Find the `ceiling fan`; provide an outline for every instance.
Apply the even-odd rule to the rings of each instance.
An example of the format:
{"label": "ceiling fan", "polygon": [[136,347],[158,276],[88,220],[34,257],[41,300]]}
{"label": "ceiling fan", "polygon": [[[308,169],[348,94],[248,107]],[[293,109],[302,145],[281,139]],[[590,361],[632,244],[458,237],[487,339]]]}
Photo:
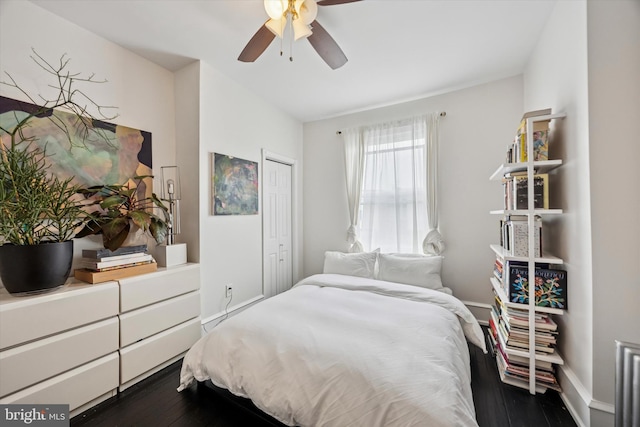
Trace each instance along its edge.
{"label": "ceiling fan", "polygon": [[283,38],[287,25],[293,41],[302,38],[306,38],[324,61],[334,70],[342,66],[348,61],[345,54],[327,31],[315,20],[317,13],[317,6],[328,6],[354,2],[362,0],[264,0],[265,9],[270,17],[254,35],[247,44],[237,59],[243,62],[254,62],[266,49],[276,36]]}

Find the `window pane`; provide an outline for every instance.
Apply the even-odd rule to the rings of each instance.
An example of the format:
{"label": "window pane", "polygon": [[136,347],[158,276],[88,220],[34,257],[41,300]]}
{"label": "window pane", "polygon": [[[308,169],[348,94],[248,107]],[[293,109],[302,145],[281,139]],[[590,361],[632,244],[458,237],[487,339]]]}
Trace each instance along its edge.
{"label": "window pane", "polygon": [[[399,138],[388,132],[379,141],[367,141],[363,190],[360,208],[360,232],[361,240],[366,250],[380,249],[385,252],[421,252],[421,244],[426,232],[427,225],[425,177],[424,164],[425,159],[424,136],[414,141]],[[405,137],[410,134],[404,131],[400,133]]]}

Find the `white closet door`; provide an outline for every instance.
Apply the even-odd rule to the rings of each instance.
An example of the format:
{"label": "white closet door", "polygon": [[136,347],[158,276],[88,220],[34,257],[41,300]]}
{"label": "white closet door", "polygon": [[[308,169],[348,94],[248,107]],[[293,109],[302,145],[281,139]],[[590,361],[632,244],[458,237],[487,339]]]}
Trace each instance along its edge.
{"label": "white closet door", "polygon": [[292,217],[291,213],[292,169],[290,165],[269,160],[265,160],[264,170],[263,201],[264,209],[263,228],[264,250],[264,293],[267,298],[287,290],[292,286]]}

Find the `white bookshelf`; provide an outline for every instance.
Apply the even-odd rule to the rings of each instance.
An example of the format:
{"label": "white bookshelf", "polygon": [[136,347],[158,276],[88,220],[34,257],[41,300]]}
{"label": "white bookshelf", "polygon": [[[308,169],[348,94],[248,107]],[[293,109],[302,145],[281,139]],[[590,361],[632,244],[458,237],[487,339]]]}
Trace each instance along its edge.
{"label": "white bookshelf", "polygon": [[[527,210],[507,210],[501,209],[503,210],[494,210],[490,211],[490,214],[499,215],[528,215],[531,213]],[[563,213],[562,209],[535,209],[532,211],[533,215],[541,216],[546,215],[555,215]]]}
{"label": "white bookshelf", "polygon": [[[565,310],[558,308],[535,306],[535,296],[529,295],[527,304],[511,302],[499,278],[494,276],[489,279],[496,297],[500,300],[500,306],[504,309],[512,308],[528,312],[528,349],[517,349],[512,346],[507,347],[503,334],[508,332],[507,327],[502,330],[497,324],[497,337],[493,337],[505,355],[504,359],[499,350],[496,355],[499,374],[503,382],[526,389],[532,394],[545,392],[547,388],[557,387],[557,383],[552,385],[537,380],[536,362],[545,362],[562,366],[563,360],[554,347],[553,352],[536,351],[536,316],[562,315]],[[537,161],[533,161],[533,130],[535,122],[542,122],[565,117],[565,114],[548,114],[526,118],[527,161],[518,163],[502,163],[490,177],[490,181],[503,181],[506,174],[526,172],[527,186],[527,209],[508,210],[504,209],[490,211],[490,214],[507,216],[520,215],[527,217],[528,235],[527,243],[529,256],[511,256],[509,251],[499,245],[491,244],[490,248],[502,262],[502,281],[507,275],[506,271],[510,261],[525,262],[532,278],[537,264],[563,264],[563,259],[543,252],[541,256],[535,256],[535,216],[543,218],[548,215],[558,215],[563,213],[562,209],[535,209],[533,176],[546,173],[561,166],[563,161],[559,159]],[[505,372],[505,361],[510,355],[529,360],[528,380],[515,377],[513,373]],[[534,287],[535,280],[529,280],[529,294]]]}
{"label": "white bookshelf", "polygon": [[[510,173],[527,171],[527,163],[505,163],[500,165],[494,173],[490,176],[490,180],[494,181],[498,180],[502,180],[505,174]],[[546,173],[562,165],[562,160],[558,159],[553,160],[537,161],[531,162],[534,169],[537,174]]]}
{"label": "white bookshelf", "polygon": [[[513,261],[528,262],[530,257],[514,256],[509,255],[506,249],[499,245],[491,244],[490,247],[494,252],[497,256],[501,257],[504,261]],[[537,263],[562,264],[563,263],[562,259],[549,254],[543,252],[541,257],[534,257],[534,262]]]}

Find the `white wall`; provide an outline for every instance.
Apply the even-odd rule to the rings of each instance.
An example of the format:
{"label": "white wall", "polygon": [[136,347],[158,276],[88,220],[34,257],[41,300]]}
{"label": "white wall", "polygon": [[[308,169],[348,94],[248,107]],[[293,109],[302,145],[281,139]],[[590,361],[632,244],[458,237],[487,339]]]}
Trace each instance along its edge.
{"label": "white wall", "polygon": [[640,4],[635,0],[558,2],[525,72],[525,107],[529,109],[551,106],[556,111],[566,111],[567,118],[555,126],[559,136],[557,153],[566,163],[558,172],[557,199],[566,212],[551,227],[552,244],[565,261],[569,279],[569,308],[562,318],[560,347],[566,362],[560,373],[565,401],[584,425],[601,426],[613,425],[615,339],[640,342],[640,313],[636,307],[640,297],[640,246],[640,223],[629,220],[629,211],[634,218],[640,208],[640,194],[635,187],[640,180],[640,173],[634,162],[640,154],[640,146],[632,137],[640,110]]}
{"label": "white wall", "polygon": [[176,152],[176,163],[180,170],[182,197],[180,201],[180,233],[176,239],[176,243],[187,243],[188,250],[187,257],[189,262],[197,262],[200,258],[200,204],[201,206],[199,143],[200,139],[200,81],[200,64],[197,60],[175,72],[176,116]]}
{"label": "white wall", "polygon": [[558,2],[529,61],[524,76],[525,110],[550,107],[556,112],[566,112],[566,119],[552,121],[552,140],[550,144],[550,157],[563,159],[564,165],[556,171],[551,184],[551,197],[555,207],[562,208],[564,212],[560,217],[546,220],[542,237],[549,252],[562,258],[568,274],[568,309],[565,314],[556,318],[560,325],[559,349],[567,362],[560,372],[561,383],[568,400],[575,409],[580,419],[588,419],[587,408],[592,382],[592,305],[591,242],[588,115],[586,20],[586,1],[567,2]]}
{"label": "white wall", "polygon": [[[346,236],[349,220],[344,175],[344,162],[341,137],[336,135],[337,130],[403,118],[435,111],[446,111],[447,115],[440,122],[440,208],[440,228],[447,247],[442,275],[444,283],[453,289],[455,295],[463,300],[490,304],[492,300],[489,281],[494,259],[489,244],[498,242],[498,218],[489,214],[490,210],[502,208],[502,191],[500,183],[489,181],[489,177],[504,160],[507,147],[512,140],[522,114],[522,78],[518,76],[420,100],[310,123],[304,124],[304,210],[305,214],[304,233],[304,276],[322,272],[325,250],[347,250]],[[486,319],[489,313],[484,310],[479,315]]]}
{"label": "white wall", "polygon": [[[47,89],[43,72],[29,57],[32,46],[49,61],[56,62],[64,52],[71,58],[71,70],[96,74],[96,78],[106,78],[108,83],[91,87],[89,95],[101,104],[117,106],[119,115],[115,123],[152,132],[154,173],[159,176],[160,166],[178,164],[181,168],[182,190],[182,232],[177,241],[187,243],[189,261],[202,262],[202,317],[206,318],[220,312],[225,307],[224,284],[234,283],[234,298],[229,308],[262,294],[262,233],[261,215],[248,216],[214,217],[209,215],[210,183],[209,153],[218,152],[260,162],[262,148],[298,160],[298,170],[302,170],[302,125],[207,65],[195,62],[174,74],[102,38],[28,2],[0,0],[0,72],[10,72],[34,96]],[[96,236],[76,241],[76,261],[83,247],[102,245],[100,238]],[[302,217],[302,185],[298,185],[295,208],[298,217]],[[0,85],[0,95],[23,99],[19,95]],[[302,230],[300,220],[295,235],[297,247],[302,247]],[[302,256],[299,256],[296,271],[302,271]],[[160,183],[157,178],[154,187],[159,193]]]}
{"label": "white wall", "polygon": [[[190,210],[188,221],[191,227],[198,223],[198,230],[191,229],[185,237],[197,247],[189,258],[201,264],[202,278],[201,289],[203,321],[211,320],[224,311],[228,301],[225,297],[225,285],[233,284],[233,299],[229,306],[230,311],[242,303],[262,296],[262,210],[259,215],[211,216],[211,153],[220,153],[261,163],[262,149],[297,160],[297,169],[302,171],[302,124],[269,104],[205,63],[200,62],[189,66],[176,73],[178,103],[186,108],[186,113],[178,113],[178,129],[187,129],[189,136],[178,144],[178,158],[198,158],[197,165],[188,160],[184,163],[192,168],[189,173],[197,176],[197,181],[192,180],[191,184],[198,194],[197,210]],[[302,217],[302,185],[298,185],[299,191],[295,196],[293,208],[297,217]],[[302,247],[302,229],[300,224],[294,231],[295,246]],[[298,256],[295,271],[301,271],[302,256]],[[198,134],[194,136],[193,128],[198,129]]]}
{"label": "white wall", "polygon": [[[174,164],[175,160],[174,78],[171,72],[140,57],[125,49],[26,1],[11,1],[1,0],[0,7],[0,79],[6,80],[5,72],[9,72],[33,97],[48,93],[46,85],[50,83],[45,72],[30,59],[32,47],[49,62],[57,63],[65,52],[71,60],[69,70],[87,75],[95,73],[96,79],[108,79],[107,83],[86,86],[87,94],[101,105],[115,106],[119,115],[113,122],[126,126],[152,132],[153,172],[158,176],[161,166]],[[101,246],[101,238],[95,236],[75,241],[75,260],[79,258],[82,248]],[[28,101],[23,96],[0,84],[0,95]],[[158,179],[154,183],[154,191],[159,192],[160,184]]]}
{"label": "white wall", "polygon": [[[640,157],[640,144],[637,137],[640,114],[640,0],[617,0],[608,2],[587,1],[589,85],[589,147],[591,178],[591,216],[593,251],[593,395],[596,401],[614,404],[615,339],[640,343],[640,241],[640,189],[640,169],[637,161]],[[606,418],[612,426],[611,417],[603,418],[601,413],[592,410],[592,426],[608,425],[601,422]]]}

